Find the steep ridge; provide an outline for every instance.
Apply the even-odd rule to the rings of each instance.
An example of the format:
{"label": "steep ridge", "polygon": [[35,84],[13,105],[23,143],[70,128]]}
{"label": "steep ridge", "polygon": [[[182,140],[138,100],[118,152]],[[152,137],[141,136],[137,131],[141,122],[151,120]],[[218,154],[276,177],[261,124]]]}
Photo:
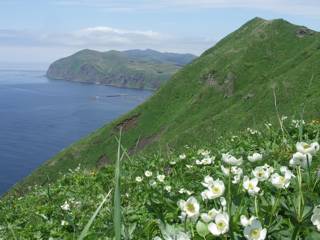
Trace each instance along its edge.
{"label": "steep ridge", "polygon": [[57,172],[65,172],[69,168],[74,168],[79,164],[86,168],[96,168],[103,159],[112,161],[115,157],[116,142],[114,137],[122,126],[124,130],[122,138],[124,146],[128,148],[131,154],[135,154],[158,151],[165,155],[172,147],[178,149],[187,144],[192,145],[200,145],[213,144],[219,140],[218,136],[222,135],[226,136],[240,129],[251,127],[258,128],[266,121],[277,124],[277,109],[280,115],[286,115],[299,118],[303,115],[304,119],[315,119],[320,117],[320,42],[320,34],[301,26],[297,26],[281,19],[268,21],[260,18],[255,18],[222,40],[191,63],[178,72],[147,101],[129,113],[69,147],[47,162],[15,188],[23,191],[27,185],[37,183],[41,184],[57,178]]}

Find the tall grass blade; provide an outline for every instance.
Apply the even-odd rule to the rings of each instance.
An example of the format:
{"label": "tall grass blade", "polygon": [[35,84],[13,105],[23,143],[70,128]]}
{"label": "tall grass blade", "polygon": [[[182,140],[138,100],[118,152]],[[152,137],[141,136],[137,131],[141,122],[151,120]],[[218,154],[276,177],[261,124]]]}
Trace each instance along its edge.
{"label": "tall grass blade", "polygon": [[114,201],[114,220],[113,218],[114,223],[115,239],[117,240],[121,240],[121,227],[122,229],[121,222],[121,212],[120,185],[120,162],[123,157],[122,155],[121,157],[121,134],[122,130],[120,130],[120,135],[118,141],[118,149],[116,162],[115,167],[115,182]]}
{"label": "tall grass blade", "polygon": [[78,240],[82,240],[88,235],[89,231],[90,228],[96,217],[99,213],[101,209],[104,204],[108,199],[110,195],[112,190],[110,190],[98,207],[88,222],[78,238]]}

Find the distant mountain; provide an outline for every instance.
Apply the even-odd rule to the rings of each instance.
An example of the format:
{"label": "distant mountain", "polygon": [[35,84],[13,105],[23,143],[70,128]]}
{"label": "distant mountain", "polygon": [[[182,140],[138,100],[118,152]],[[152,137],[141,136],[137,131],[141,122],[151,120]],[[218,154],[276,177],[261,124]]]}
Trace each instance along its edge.
{"label": "distant mountain", "polygon": [[83,82],[110,85],[119,87],[123,87],[145,89],[156,89],[166,81],[183,66],[194,60],[196,56],[189,54],[163,53],[149,49],[145,50],[111,51],[103,52],[86,49],[78,52],[68,57],[58,60],[51,64],[47,72],[47,77],[50,79],[66,80]]}

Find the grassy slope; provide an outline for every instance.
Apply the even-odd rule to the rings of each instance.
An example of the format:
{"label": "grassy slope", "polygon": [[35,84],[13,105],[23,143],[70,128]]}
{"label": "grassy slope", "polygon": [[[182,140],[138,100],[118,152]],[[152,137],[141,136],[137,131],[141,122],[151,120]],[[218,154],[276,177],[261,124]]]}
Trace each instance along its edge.
{"label": "grassy slope", "polygon": [[[272,88],[276,92],[279,110],[281,114],[300,117],[303,103],[305,107],[304,119],[319,118],[320,76],[319,60],[320,56],[320,33],[299,37],[295,34],[300,27],[281,20],[267,21],[257,18],[246,24],[238,30],[228,36],[193,62],[181,70],[149,100],[126,115],[76,143],[46,163],[21,183],[20,187],[35,183],[44,183],[47,178],[52,179],[57,178],[57,172],[76,167],[80,163],[85,167],[91,168],[96,167],[97,160],[104,155],[111,159],[115,159],[115,146],[114,135],[117,131],[115,125],[132,116],[139,114],[137,125],[123,133],[124,145],[130,149],[139,142],[151,141],[153,135],[154,140],[153,144],[148,144],[142,152],[149,152],[160,149],[165,154],[170,147],[180,148],[187,144],[201,145],[215,143],[217,136],[248,127],[257,127],[266,120],[274,122],[276,118]],[[206,79],[209,73],[214,73],[215,80],[220,83],[219,87],[208,86]],[[231,88],[226,82],[230,75],[235,75],[232,96],[224,97]],[[250,93],[255,95],[250,99],[243,98]]]}
{"label": "grassy slope", "polygon": [[[222,180],[227,184],[228,178],[220,172],[221,158],[221,153],[228,151],[238,157],[243,157],[244,161],[242,167],[245,175],[252,176],[251,170],[256,166],[262,166],[266,163],[278,170],[281,165],[287,166],[288,162],[295,150],[295,143],[300,139],[300,129],[295,127],[288,118],[284,123],[286,142],[283,141],[283,136],[278,127],[262,128],[260,134],[252,134],[248,131],[242,131],[235,137],[229,138],[224,135],[219,142],[206,148],[216,158],[213,164],[205,166],[196,165],[196,159],[203,159],[197,152],[199,148],[191,146],[184,148],[165,157],[157,154],[149,154],[131,159],[125,159],[121,165],[121,200],[124,224],[127,229],[133,229],[133,237],[123,239],[151,239],[160,233],[157,221],[160,219],[170,224],[183,225],[178,217],[180,213],[177,204],[178,200],[185,199],[189,197],[186,193],[179,193],[181,187],[193,192],[200,202],[200,192],[204,190],[202,184],[204,176],[209,175]],[[12,239],[13,231],[18,239],[77,239],[97,207],[107,192],[114,187],[114,166],[110,165],[97,172],[82,169],[70,171],[51,185],[33,187],[29,193],[19,198],[11,196],[0,200],[0,236],[4,239]],[[263,196],[259,197],[260,217],[265,228],[269,224],[270,216],[274,217],[277,224],[273,224],[268,229],[268,239],[292,239],[291,235],[297,225],[291,203],[298,196],[295,178],[291,182],[288,190],[276,190],[268,181],[258,183],[264,192]],[[114,236],[112,216],[112,199],[108,200],[93,223],[87,239],[110,239]],[[232,188],[232,194],[237,194],[234,198],[234,231],[241,235],[243,230],[239,225],[240,214],[254,215],[254,197],[249,197],[242,189],[241,185],[234,184]],[[320,185],[315,183],[313,191],[308,188],[307,179],[307,171],[304,171],[303,194],[306,205],[304,213],[308,212],[312,206],[319,204]],[[312,123],[304,125],[302,139],[308,142],[318,140],[320,128],[319,120]],[[301,226],[300,231],[305,234],[300,239],[313,240],[319,239],[320,234],[312,224],[309,215]],[[252,163],[247,160],[247,155],[256,151],[262,152],[264,156],[262,162]],[[219,204],[217,199],[205,203],[201,201],[201,213],[205,212]],[[313,177],[319,166],[319,152],[313,159],[311,169]],[[281,202],[273,213],[274,197],[281,195]],[[156,179],[156,174],[166,174],[163,184]],[[64,211],[61,207],[67,201],[70,205],[70,211]],[[153,171],[153,176],[148,178],[143,175],[145,170]],[[138,175],[144,178],[140,184],[134,180]],[[178,158],[179,153],[185,153],[187,157],[182,160]],[[163,188],[168,184],[172,189],[169,194]],[[194,240],[202,239],[193,228],[195,235]],[[152,187],[148,184],[152,181],[157,181],[156,185]],[[239,207],[242,197],[246,206]],[[208,235],[207,240],[218,239]],[[170,164],[174,160],[176,165]],[[286,198],[290,196],[291,202]],[[245,239],[238,235],[240,239]],[[66,224],[62,225],[63,220]]]}

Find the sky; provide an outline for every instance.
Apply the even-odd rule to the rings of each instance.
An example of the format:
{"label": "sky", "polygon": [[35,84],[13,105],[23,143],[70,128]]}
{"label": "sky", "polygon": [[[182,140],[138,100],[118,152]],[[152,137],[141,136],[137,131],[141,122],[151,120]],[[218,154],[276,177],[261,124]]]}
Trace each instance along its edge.
{"label": "sky", "polygon": [[159,51],[200,54],[205,50],[212,46],[225,36],[238,28],[249,20],[257,16],[267,19],[283,18],[293,23],[306,26],[320,32],[320,0],[27,0],[0,0],[0,64],[15,65],[23,64],[40,66],[44,68],[53,61],[82,49],[87,48],[103,51],[111,50],[142,49],[152,48]]}

